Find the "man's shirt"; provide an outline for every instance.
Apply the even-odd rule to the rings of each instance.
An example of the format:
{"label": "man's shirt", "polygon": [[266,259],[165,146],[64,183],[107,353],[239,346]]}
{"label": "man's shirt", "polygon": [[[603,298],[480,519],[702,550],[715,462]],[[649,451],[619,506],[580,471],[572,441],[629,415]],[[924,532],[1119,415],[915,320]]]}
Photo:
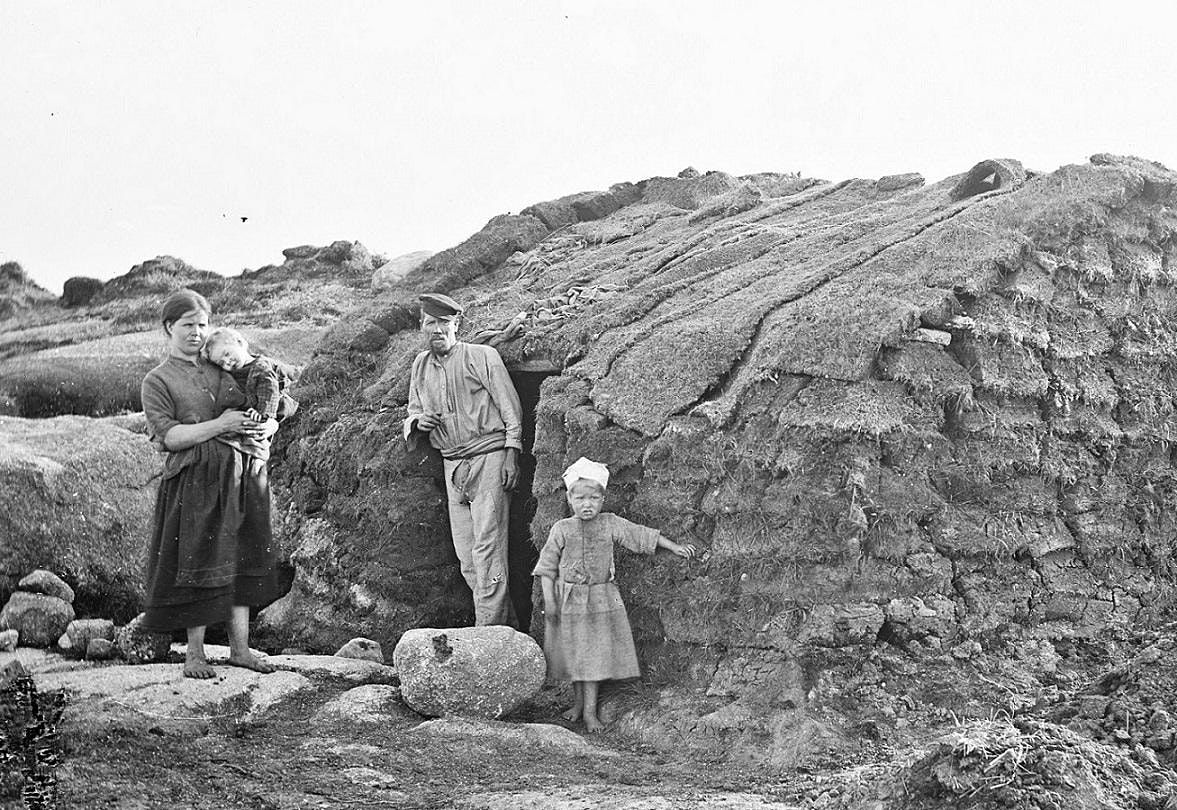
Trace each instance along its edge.
{"label": "man's shirt", "polygon": [[420,416],[428,413],[440,415],[441,423],[429,433],[430,442],[446,458],[463,458],[503,447],[521,449],[521,409],[517,392],[497,351],[488,346],[458,342],[446,355],[439,357],[427,350],[415,357],[410,378],[408,414],[404,424],[404,437],[409,440]]}

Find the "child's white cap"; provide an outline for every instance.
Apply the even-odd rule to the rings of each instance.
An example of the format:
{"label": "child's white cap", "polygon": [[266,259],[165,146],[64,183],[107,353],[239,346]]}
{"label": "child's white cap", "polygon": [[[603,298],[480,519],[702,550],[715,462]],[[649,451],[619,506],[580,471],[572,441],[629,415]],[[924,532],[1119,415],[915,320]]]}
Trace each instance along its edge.
{"label": "child's white cap", "polygon": [[566,488],[570,489],[577,480],[586,479],[598,483],[603,489],[607,487],[609,476],[609,470],[604,464],[581,457],[565,470],[562,477]]}

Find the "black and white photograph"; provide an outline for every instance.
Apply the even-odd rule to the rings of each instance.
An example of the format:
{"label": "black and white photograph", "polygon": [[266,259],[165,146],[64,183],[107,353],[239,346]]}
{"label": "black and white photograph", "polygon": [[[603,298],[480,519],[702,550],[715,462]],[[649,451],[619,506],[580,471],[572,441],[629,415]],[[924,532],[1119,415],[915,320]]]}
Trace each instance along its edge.
{"label": "black and white photograph", "polygon": [[0,810],[302,810],[1177,810],[1177,11],[1165,2],[638,0],[202,0],[0,0]]}

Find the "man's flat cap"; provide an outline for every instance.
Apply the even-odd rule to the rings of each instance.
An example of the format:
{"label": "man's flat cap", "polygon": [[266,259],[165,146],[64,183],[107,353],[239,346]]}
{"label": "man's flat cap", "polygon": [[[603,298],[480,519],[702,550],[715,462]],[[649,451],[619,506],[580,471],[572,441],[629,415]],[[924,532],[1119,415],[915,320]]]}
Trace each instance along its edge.
{"label": "man's flat cap", "polygon": [[452,298],[440,293],[427,293],[419,296],[420,304],[423,312],[434,317],[452,317],[463,314],[464,308]]}

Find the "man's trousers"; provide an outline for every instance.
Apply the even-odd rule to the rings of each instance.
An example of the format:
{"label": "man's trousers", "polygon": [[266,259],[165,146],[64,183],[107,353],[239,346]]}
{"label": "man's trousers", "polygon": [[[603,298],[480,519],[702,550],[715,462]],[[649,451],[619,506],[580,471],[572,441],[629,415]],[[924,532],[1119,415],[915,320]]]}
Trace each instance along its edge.
{"label": "man's trousers", "polygon": [[507,450],[501,449],[466,459],[443,459],[452,538],[463,576],[472,591],[476,625],[516,624],[509,595],[508,578],[508,525],[510,493],[502,487],[502,470]]}

